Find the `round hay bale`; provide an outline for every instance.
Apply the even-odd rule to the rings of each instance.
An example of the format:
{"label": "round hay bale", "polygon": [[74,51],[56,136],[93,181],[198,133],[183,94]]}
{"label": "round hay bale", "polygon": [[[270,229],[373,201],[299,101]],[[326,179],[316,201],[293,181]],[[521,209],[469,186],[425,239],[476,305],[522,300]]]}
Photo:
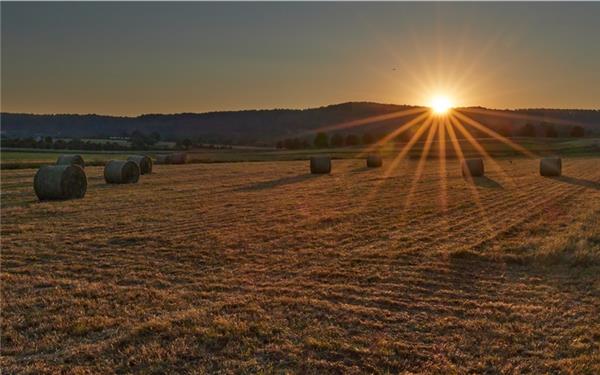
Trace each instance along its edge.
{"label": "round hay bale", "polygon": [[185,164],[187,160],[187,154],[182,152],[178,153],[174,153],[170,155],[171,164]]}
{"label": "round hay bale", "polygon": [[561,158],[557,157],[550,157],[546,158],[542,158],[540,161],[540,176],[561,176],[562,168],[562,162]]}
{"label": "round hay bale", "polygon": [[143,175],[152,173],[152,171],[153,163],[151,158],[145,155],[131,155],[133,156],[129,156],[127,160],[137,163],[140,169],[140,173]]}
{"label": "round hay bale", "polygon": [[123,184],[126,183],[137,183],[139,179],[140,173],[140,169],[137,163],[132,161],[120,160],[110,160],[106,165],[104,169],[104,177],[106,182],[109,183]]}
{"label": "round hay bale", "polygon": [[382,159],[380,155],[378,154],[369,154],[366,159],[367,167],[372,168],[377,168],[382,166]]}
{"label": "round hay bale", "polygon": [[63,200],[68,199],[83,198],[87,189],[87,180],[85,172],[79,165],[52,165],[50,166],[42,166],[36,173],[34,179],[34,191],[39,200]]}
{"label": "round hay bale", "polygon": [[484,164],[482,159],[476,158],[478,159],[467,159],[462,161],[462,177],[480,177],[484,175]]}
{"label": "round hay bale", "polygon": [[171,155],[169,154],[160,154],[156,155],[156,160],[157,164],[170,164],[171,162]]}
{"label": "round hay bale", "polygon": [[83,169],[85,168],[85,164],[83,159],[80,155],[74,154],[64,154],[59,156],[56,165],[77,165],[81,167]]}
{"label": "round hay bale", "polygon": [[331,169],[331,158],[328,156],[314,156],[310,158],[310,170],[312,174],[326,174],[330,173]]}

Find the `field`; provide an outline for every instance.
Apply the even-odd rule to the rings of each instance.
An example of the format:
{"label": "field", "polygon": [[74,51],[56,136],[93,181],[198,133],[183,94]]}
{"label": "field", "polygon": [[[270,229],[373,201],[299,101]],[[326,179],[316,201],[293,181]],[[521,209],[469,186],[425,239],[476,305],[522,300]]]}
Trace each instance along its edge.
{"label": "field", "polygon": [[420,181],[412,183],[418,161],[407,159],[388,175],[384,169],[365,169],[362,160],[335,160],[331,176],[309,175],[307,161],[201,164],[155,166],[155,172],[134,185],[110,186],[103,183],[101,166],[87,168],[89,187],[84,200],[38,203],[32,190],[33,169],[2,170],[2,322],[1,365],[6,373],[103,372],[181,373],[190,372],[401,373],[600,373],[600,157],[580,157],[563,159],[563,178],[543,178],[538,175],[538,162],[530,159],[503,159],[486,165],[486,177],[470,183],[462,178],[456,161],[450,159],[442,179],[437,161],[427,161]]}
{"label": "field", "polygon": [[[326,153],[336,159],[358,158],[365,150],[364,146],[333,148],[318,150],[313,149],[295,150],[279,150],[267,148],[235,146],[230,149],[217,149],[203,148],[188,150],[188,162],[195,163],[241,162],[250,161],[276,161],[305,160],[315,153]],[[157,153],[168,152],[164,150],[115,151],[98,152],[94,151],[27,149],[10,149],[1,151],[1,165],[3,169],[37,168],[42,165],[55,162],[59,155],[78,153],[83,155],[87,165],[102,166],[108,159],[123,158],[132,154],[147,154],[155,158]],[[600,154],[600,138],[589,137],[580,139],[568,138],[519,138],[515,141],[532,152],[539,155],[585,156]],[[508,146],[494,139],[480,137],[478,141],[492,157],[518,157],[520,154]],[[397,155],[399,150],[406,145],[402,143],[395,144],[389,143],[379,149],[384,156],[391,157]],[[460,140],[460,145],[466,156],[479,156],[478,152],[465,140]],[[411,151],[410,157],[417,158],[423,151],[424,141],[416,143]]]}
{"label": "field", "polygon": [[115,159],[122,159],[136,152],[117,151],[119,152],[95,152],[71,150],[42,150],[28,149],[22,150],[16,149],[12,149],[8,151],[4,150],[1,152],[2,164],[2,169],[13,169],[38,168],[42,165],[50,164],[54,164],[60,155],[65,154],[81,154],[87,165],[104,165],[108,160]]}

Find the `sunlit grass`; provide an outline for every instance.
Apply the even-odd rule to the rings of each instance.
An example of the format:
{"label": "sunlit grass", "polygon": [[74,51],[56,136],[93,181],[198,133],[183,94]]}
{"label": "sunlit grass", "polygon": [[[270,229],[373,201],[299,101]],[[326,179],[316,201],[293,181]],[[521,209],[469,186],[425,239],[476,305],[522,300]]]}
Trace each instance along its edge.
{"label": "sunlit grass", "polygon": [[[421,373],[440,368],[440,373],[481,373],[482,362],[499,368],[507,361],[522,360],[533,373],[589,368],[597,352],[597,326],[598,299],[594,296],[598,279],[600,224],[598,190],[555,179],[542,179],[531,173],[531,160],[517,159],[510,174],[522,176],[523,188],[499,191],[478,188],[484,211],[495,230],[491,231],[463,178],[457,162],[447,162],[448,210],[441,210],[437,201],[437,160],[428,159],[423,174],[428,180],[420,185],[408,210],[404,203],[418,160],[405,160],[366,207],[355,203],[382,179],[383,170],[361,170],[362,160],[335,160],[332,176],[309,176],[306,161],[163,166],[137,184],[116,187],[103,184],[101,167],[89,167],[90,187],[84,200],[37,203],[31,185],[35,170],[2,170],[2,194],[10,205],[2,210],[2,270],[3,368],[7,373],[74,372],[77,365],[92,372],[135,372],[148,367],[158,373],[174,367],[183,372],[256,372],[367,373],[380,368]],[[587,181],[600,181],[596,158],[568,161],[569,172]],[[438,348],[460,355],[460,360],[449,364]],[[432,140],[432,152],[445,119],[430,120],[438,129]],[[492,168],[489,175],[505,186],[507,182]],[[450,149],[456,137],[445,135],[445,143]],[[496,349],[482,353],[481,347]]]}
{"label": "sunlit grass", "polygon": [[[393,118],[417,114],[417,116],[406,122],[399,125],[391,132],[363,150],[357,157],[362,158],[403,134],[408,132],[412,134],[403,146],[384,167],[383,179],[388,178],[420,139],[425,136],[420,152],[419,160],[410,185],[410,189],[406,199],[406,206],[410,205],[417,185],[422,176],[424,165],[428,159],[432,148],[435,144],[438,155],[440,183],[439,204],[443,207],[447,207],[447,188],[446,177],[448,150],[452,149],[459,162],[465,159],[465,154],[458,139],[457,132],[461,135],[477,154],[484,158],[486,162],[494,166],[498,166],[482,143],[475,138],[467,128],[473,128],[515,151],[531,158],[536,158],[535,154],[522,146],[468,116],[460,110],[452,108],[452,101],[447,96],[435,96],[430,103],[430,110],[423,113],[414,110],[356,120],[323,128],[319,130],[329,129],[334,130],[364,125]],[[466,176],[466,180],[478,206],[480,206],[477,189],[471,176]],[[367,204],[376,194],[379,189],[381,182],[373,187],[372,191],[363,201],[363,205]],[[486,220],[484,211],[480,209],[479,214]],[[451,148],[446,144],[450,143]]]}

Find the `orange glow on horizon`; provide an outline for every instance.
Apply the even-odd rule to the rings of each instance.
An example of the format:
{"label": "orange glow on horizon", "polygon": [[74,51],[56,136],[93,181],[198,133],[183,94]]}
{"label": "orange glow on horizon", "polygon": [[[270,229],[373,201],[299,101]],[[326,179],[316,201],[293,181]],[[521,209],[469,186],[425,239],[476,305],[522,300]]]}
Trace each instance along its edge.
{"label": "orange glow on horizon", "polygon": [[446,96],[441,96],[436,96],[432,98],[429,105],[435,115],[445,115],[449,112],[453,105],[452,101]]}

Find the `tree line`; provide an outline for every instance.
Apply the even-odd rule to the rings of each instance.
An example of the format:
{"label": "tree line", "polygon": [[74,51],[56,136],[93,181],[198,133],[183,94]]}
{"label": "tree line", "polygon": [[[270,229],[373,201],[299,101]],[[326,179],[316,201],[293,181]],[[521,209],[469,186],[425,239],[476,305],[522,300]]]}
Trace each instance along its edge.
{"label": "tree line", "polygon": [[[148,134],[136,130],[131,133],[122,134],[127,143],[110,141],[104,142],[89,140],[82,140],[77,138],[69,139],[54,139],[50,136],[37,138],[30,137],[24,138],[14,138],[2,137],[1,146],[15,148],[88,150],[100,151],[139,150],[145,150],[156,148],[156,144],[161,140],[161,135],[156,132]],[[324,132],[318,132],[312,140],[305,138],[287,138],[277,142],[276,147],[280,149],[298,149],[338,147],[347,147],[372,144],[385,136],[385,134],[375,134],[367,132],[360,134],[342,134],[337,132],[330,135]],[[578,137],[585,137],[585,129],[579,125],[568,128],[562,128],[560,133],[553,124],[543,123],[537,125],[528,123],[519,128],[515,129],[507,125],[495,127],[495,131],[506,137],[542,137],[553,138],[561,136]],[[176,140],[175,148],[179,149],[202,148],[228,148],[232,146],[214,145],[205,146],[201,137],[195,139],[185,138]],[[413,133],[409,130],[390,140],[394,142],[406,142],[412,138]],[[469,129],[474,137],[487,137],[485,133]]]}
{"label": "tree line", "polygon": [[[549,138],[555,138],[561,136],[566,136],[579,138],[585,136],[585,129],[580,126],[575,126],[564,129],[568,132],[563,132],[563,134],[559,134],[559,132],[553,124],[542,123],[537,126],[531,123],[527,123],[517,130],[515,133],[516,136],[529,137],[534,137],[541,136]],[[513,134],[508,134],[509,137]]]}
{"label": "tree line", "polygon": [[[83,140],[79,138],[65,139],[60,138],[56,139],[50,136],[33,138],[29,137],[23,138],[2,136],[1,141],[1,147],[58,150],[79,150],[102,151],[118,151],[139,150],[162,149],[156,146],[161,139],[161,135],[156,132],[148,134],[136,130],[130,134],[126,133],[121,134],[120,142],[102,139],[103,141],[96,139]],[[191,148],[230,149],[231,145],[226,145],[204,144],[202,138],[192,139],[186,138],[176,140],[174,147],[176,149],[187,150]]]}
{"label": "tree line", "polygon": [[110,151],[129,150],[133,148],[131,146],[122,144],[117,142],[94,142],[89,140],[85,141],[76,138],[68,140],[60,139],[54,139],[48,136],[38,139],[30,137],[24,138],[12,138],[2,137],[1,144],[2,147],[39,149],[68,150],[82,150],[105,151]]}
{"label": "tree line", "polygon": [[[330,135],[324,132],[320,132],[315,135],[311,143],[307,138],[288,138],[281,140],[276,143],[276,147],[280,149],[307,149],[313,147],[318,148],[339,147],[363,145],[368,145],[374,143],[386,135],[379,134],[363,133],[363,135],[334,133]],[[507,138],[518,137],[539,137],[554,138],[559,137],[559,133],[553,124],[542,123],[538,125],[528,123],[515,130],[509,126],[499,126],[495,131],[499,134]],[[569,134],[562,134],[571,137],[585,137],[585,129],[580,126],[574,126],[567,130]],[[414,133],[409,130],[390,140],[392,142],[408,142],[412,137]],[[489,137],[485,132],[470,129],[469,132],[475,137]],[[462,138],[461,134],[457,134],[458,138]]]}
{"label": "tree line", "polygon": [[152,148],[162,137],[156,132],[149,134],[145,134],[139,131],[135,131],[123,138],[128,143],[113,141],[108,141],[102,142],[91,140],[83,140],[78,138],[66,139],[55,139],[49,136],[36,138],[30,137],[22,138],[2,137],[1,142],[1,147],[24,148],[64,150],[62,149],[75,150],[110,151],[145,150]]}

